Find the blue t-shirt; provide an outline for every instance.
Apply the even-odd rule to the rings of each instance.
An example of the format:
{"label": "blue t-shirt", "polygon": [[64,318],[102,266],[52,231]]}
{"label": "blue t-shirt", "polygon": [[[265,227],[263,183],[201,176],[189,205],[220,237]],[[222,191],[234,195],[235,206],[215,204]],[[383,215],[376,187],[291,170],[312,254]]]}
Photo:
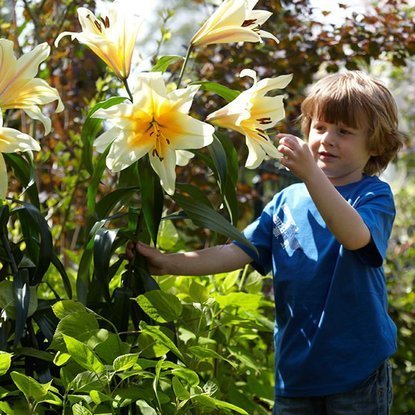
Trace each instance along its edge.
{"label": "blue t-shirt", "polygon": [[253,258],[253,266],[264,275],[272,270],[276,306],[275,345],[276,395],[294,397],[327,395],[347,391],[356,387],[370,375],[396,348],[396,327],[387,312],[387,293],[384,272],[382,266],[395,214],[393,197],[389,186],[375,176],[365,176],[358,182],[337,187],[338,191],[358,212],[370,230],[372,241],[368,246],[359,250],[351,251],[344,248],[331,234],[310,196],[304,184],[294,184],[279,192],[264,209],[260,217],[244,230],[244,234],[258,250],[258,256],[243,245],[234,242]]}

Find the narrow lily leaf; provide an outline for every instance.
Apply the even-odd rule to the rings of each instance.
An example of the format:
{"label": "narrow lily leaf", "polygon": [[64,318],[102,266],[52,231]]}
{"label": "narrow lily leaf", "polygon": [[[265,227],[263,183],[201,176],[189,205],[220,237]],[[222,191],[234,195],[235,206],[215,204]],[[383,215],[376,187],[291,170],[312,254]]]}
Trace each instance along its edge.
{"label": "narrow lily leaf", "polygon": [[183,307],[179,299],[175,295],[158,290],[147,291],[144,295],[139,295],[136,299],[137,302],[147,315],[157,322],[162,323],[170,322],[178,319],[182,312]]}
{"label": "narrow lily leaf", "polygon": [[6,374],[10,367],[11,363],[12,354],[2,351],[0,351],[0,376],[2,376],[5,374]]}
{"label": "narrow lily leaf", "polygon": [[95,274],[98,281],[100,285],[104,292],[107,301],[110,301],[110,296],[108,284],[109,279],[108,277],[110,266],[110,261],[112,256],[113,244],[119,230],[100,229],[96,234],[94,240],[94,264]]}
{"label": "narrow lily leaf", "polygon": [[19,372],[14,371],[10,373],[13,381],[19,390],[25,395],[27,400],[34,400],[37,402],[41,401],[47,394],[52,383],[42,384],[38,382],[34,379]]}
{"label": "narrow lily leaf", "polygon": [[13,282],[14,299],[15,301],[16,319],[15,336],[14,343],[16,346],[19,342],[23,335],[29,310],[30,298],[31,292],[29,282],[29,274],[27,269],[20,269],[14,277]]}
{"label": "narrow lily leaf", "polygon": [[[35,285],[41,282],[44,275],[48,269],[52,260],[53,252],[53,246],[52,235],[49,226],[41,212],[33,205],[28,203],[20,202],[24,206],[20,209],[24,209],[29,215],[33,226],[37,229],[40,238],[39,243],[39,250],[36,269],[31,281],[31,285]],[[31,258],[34,260],[37,258]]]}
{"label": "narrow lily leaf", "polygon": [[104,371],[105,367],[96,354],[87,346],[85,344],[74,338],[63,334],[63,338],[69,353],[74,360],[82,367],[95,373],[100,373]]}
{"label": "narrow lily leaf", "polygon": [[107,100],[102,102],[97,103],[89,112],[83,125],[81,133],[81,138],[83,145],[82,156],[82,160],[83,164],[88,172],[93,175],[94,171],[93,162],[93,142],[101,129],[102,119],[92,118],[92,115],[99,109],[103,108],[105,109],[121,103],[128,98],[124,97],[112,97]]}
{"label": "narrow lily leaf", "polygon": [[213,92],[218,95],[225,99],[228,103],[234,100],[240,93],[240,91],[234,90],[215,82],[207,81],[195,81],[197,82],[193,82],[190,84],[197,85],[201,85],[201,88],[206,91]]}
{"label": "narrow lily leaf", "polygon": [[170,65],[184,59],[182,56],[174,55],[165,55],[167,56],[162,56],[157,60],[156,64],[152,67],[151,71],[154,72],[160,72],[164,73]]}
{"label": "narrow lily leaf", "polygon": [[202,203],[211,208],[213,208],[211,201],[209,199],[204,192],[203,192],[197,187],[189,184],[181,183],[176,183],[176,188],[182,192],[180,193],[184,193],[187,194],[194,200],[196,200]]}
{"label": "narrow lily leaf", "polygon": [[218,212],[199,202],[194,200],[191,198],[186,196],[175,194],[173,198],[195,224],[202,227],[205,227],[239,242],[252,250],[252,251],[257,252],[256,248],[231,224],[222,216]]}
{"label": "narrow lily leaf", "polygon": [[96,197],[98,192],[99,184],[100,186],[102,176],[106,168],[106,158],[109,152],[110,146],[101,154],[99,156],[94,168],[90,182],[88,187],[87,196],[87,202],[88,210],[92,216],[95,214]]}
{"label": "narrow lily leaf", "polygon": [[66,269],[58,257],[53,251],[52,253],[51,262],[55,267],[58,271],[60,273],[65,290],[68,297],[70,300],[72,297],[72,288]]}
{"label": "narrow lily leaf", "polygon": [[3,153],[3,157],[4,157],[7,163],[13,170],[15,175],[23,186],[23,193],[27,193],[32,204],[33,203],[38,209],[40,205],[38,192],[35,184],[36,182],[36,171],[34,165],[32,161],[29,157],[23,154],[9,153]]}
{"label": "narrow lily leaf", "polygon": [[101,199],[96,205],[95,209],[99,220],[103,219],[109,216],[111,212],[115,206],[124,204],[128,202],[128,201],[139,188],[137,187],[130,187],[126,188],[120,188],[110,193]]}
{"label": "narrow lily leaf", "polygon": [[164,201],[164,193],[160,183],[160,179],[154,171],[148,161],[148,157],[139,161],[139,173],[141,190],[142,204],[142,208],[146,225],[153,242],[156,243],[157,239],[158,231],[161,219]]}

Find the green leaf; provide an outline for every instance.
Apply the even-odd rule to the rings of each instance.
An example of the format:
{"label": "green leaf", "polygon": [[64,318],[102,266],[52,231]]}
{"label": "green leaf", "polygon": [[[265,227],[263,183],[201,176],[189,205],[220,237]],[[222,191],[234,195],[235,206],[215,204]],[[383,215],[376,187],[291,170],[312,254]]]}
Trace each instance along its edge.
{"label": "green leaf", "polygon": [[166,347],[171,351],[178,357],[184,362],[184,356],[178,348],[170,338],[166,334],[161,331],[159,327],[147,325],[144,321],[140,321],[140,328],[143,333],[150,335],[153,339]]}
{"label": "green leaf", "polygon": [[140,354],[124,354],[126,355],[119,356],[114,360],[113,365],[114,369],[116,372],[125,371],[133,367],[137,362],[139,355]]}
{"label": "green leaf", "polygon": [[204,407],[211,408],[222,408],[231,410],[240,414],[246,415],[250,415],[245,410],[237,406],[224,401],[219,400],[212,397],[204,394],[199,394],[201,395],[192,396],[191,400],[196,402],[200,405]]}
{"label": "green leaf", "polygon": [[158,290],[153,290],[139,296],[135,299],[145,313],[157,322],[164,323],[176,320],[180,317],[183,308],[181,302],[175,295]]}
{"label": "green leaf", "polygon": [[156,243],[164,202],[164,193],[160,183],[160,180],[158,176],[154,171],[149,162],[147,157],[139,160],[138,168],[140,180],[142,203],[142,209],[146,225],[152,240]]}
{"label": "green leaf", "polygon": [[102,108],[106,109],[119,104],[126,100],[126,97],[112,97],[107,100],[102,102],[97,103],[94,107],[89,110],[81,131],[81,139],[83,144],[82,155],[82,162],[88,172],[92,175],[93,173],[93,142],[101,129],[102,119],[92,118],[92,116],[97,110]]}
{"label": "green leaf", "polygon": [[181,400],[188,400],[190,397],[190,393],[183,385],[177,377],[173,377],[172,380],[172,386],[176,397]]}
{"label": "green leaf", "polygon": [[110,296],[108,283],[109,279],[110,261],[112,256],[113,244],[117,235],[118,230],[101,229],[96,233],[94,240],[94,263],[95,275],[97,278],[99,284],[104,291],[105,298],[110,302]]}
{"label": "green leaf", "polygon": [[52,259],[53,247],[52,235],[48,224],[41,212],[32,204],[16,201],[24,206],[16,210],[19,212],[27,212],[29,216],[30,220],[29,226],[38,232],[40,240],[35,242],[39,244],[38,251],[38,258],[30,258],[36,262],[36,269],[31,281],[31,285],[35,285],[41,282],[44,275],[48,269]]}
{"label": "green leaf", "polygon": [[117,189],[110,193],[104,196],[96,205],[95,209],[97,216],[99,220],[107,218],[110,214],[113,209],[118,205],[122,205],[126,204],[137,191],[139,188],[137,185],[132,187],[122,188]]}
{"label": "green leaf", "polygon": [[67,295],[71,300],[72,296],[72,288],[66,269],[58,257],[53,251],[52,253],[51,262],[55,267],[61,275],[64,286]]}
{"label": "green leaf", "polygon": [[90,410],[79,403],[75,403],[72,407],[72,414],[75,415],[93,415],[93,411],[92,413]]}
{"label": "green leaf", "polygon": [[100,376],[93,372],[89,371],[85,371],[77,374],[70,382],[67,389],[69,390],[73,390],[76,392],[86,392],[88,393],[92,391],[100,391],[104,390],[106,386],[107,380],[104,376]]}
{"label": "green leaf", "polygon": [[[9,319],[16,320],[16,306],[14,294],[14,288],[13,281],[5,280],[0,282],[0,308],[5,310],[6,314]],[[33,315],[36,310],[38,306],[38,301],[35,287],[30,287],[30,299],[27,314],[29,316]]]}
{"label": "green leaf", "polygon": [[255,311],[259,308],[261,304],[262,296],[257,294],[251,294],[240,292],[234,292],[236,293],[231,293],[223,296],[219,295],[215,296],[215,299],[221,308],[231,307],[233,308],[237,307],[241,307],[245,310],[251,310]]}
{"label": "green leaf", "polygon": [[15,413],[14,409],[12,409],[8,403],[3,401],[0,401],[0,412],[5,414],[8,415],[15,415]]}
{"label": "green leaf", "polygon": [[184,59],[182,56],[174,55],[165,55],[167,56],[163,56],[159,57],[155,65],[152,67],[151,72],[160,72],[164,73],[170,65]]}
{"label": "green leaf", "polygon": [[51,385],[51,382],[44,384],[39,383],[34,379],[19,372],[14,371],[10,373],[13,381],[17,387],[25,396],[28,401],[33,400],[39,403],[47,394]]}
{"label": "green leaf", "polygon": [[7,165],[13,169],[15,175],[18,179],[22,185],[23,189],[23,193],[27,193],[31,202],[34,205],[38,207],[40,206],[38,191],[36,185],[36,170],[32,160],[29,155],[25,154],[7,153],[3,153],[3,157],[5,158]]}
{"label": "green leaf", "polygon": [[12,354],[2,351],[0,351],[0,376],[2,376],[7,373],[7,372],[9,369],[11,364]]}
{"label": "green leaf", "polygon": [[101,154],[99,156],[95,165],[90,181],[87,192],[87,203],[88,211],[90,215],[94,216],[95,214],[96,199],[99,187],[101,183],[102,176],[106,168],[106,158],[109,152],[111,146],[109,145],[105,151]]}
{"label": "green leaf", "polygon": [[225,361],[235,368],[238,366],[233,362],[225,358],[215,351],[201,346],[191,346],[190,348],[189,346],[189,351],[200,360],[204,360],[214,358],[212,359],[217,359]]}
{"label": "green leaf", "polygon": [[105,371],[105,366],[91,349],[83,343],[76,339],[72,337],[63,334],[63,338],[67,348],[68,352],[75,361],[82,367],[95,373],[100,373]]}
{"label": "green leaf", "polygon": [[196,81],[198,82],[193,82],[190,84],[195,85],[201,85],[201,89],[205,90],[206,91],[212,92],[220,96],[226,100],[228,102],[230,102],[234,100],[240,93],[239,91],[231,89],[227,87],[215,82],[205,81]]}
{"label": "green leaf", "polygon": [[195,224],[202,227],[205,227],[239,242],[254,252],[257,252],[256,248],[244,237],[240,231],[239,231],[215,210],[210,208],[204,204],[192,199],[192,198],[186,196],[175,194],[173,198]]}
{"label": "green leaf", "polygon": [[69,315],[70,315],[77,312],[87,312],[87,310],[84,305],[78,302],[76,302],[72,300],[62,300],[52,305],[52,309],[57,318],[62,319]]}
{"label": "green leaf", "polygon": [[157,415],[157,413],[146,401],[142,400],[138,400],[137,402],[136,400],[136,405],[138,406],[140,410],[142,415]]}

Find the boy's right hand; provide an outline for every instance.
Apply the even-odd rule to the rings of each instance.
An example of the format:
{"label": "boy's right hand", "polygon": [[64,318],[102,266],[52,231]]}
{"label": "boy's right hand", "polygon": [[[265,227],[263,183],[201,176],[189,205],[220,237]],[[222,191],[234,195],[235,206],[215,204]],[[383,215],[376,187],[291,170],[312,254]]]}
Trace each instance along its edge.
{"label": "boy's right hand", "polygon": [[167,255],[162,253],[157,249],[141,242],[134,244],[131,240],[127,245],[126,250],[126,255],[129,260],[133,259],[134,255],[141,255],[146,258],[148,266],[149,272],[153,275],[164,275],[169,273],[167,269],[166,270],[167,261],[165,260]]}

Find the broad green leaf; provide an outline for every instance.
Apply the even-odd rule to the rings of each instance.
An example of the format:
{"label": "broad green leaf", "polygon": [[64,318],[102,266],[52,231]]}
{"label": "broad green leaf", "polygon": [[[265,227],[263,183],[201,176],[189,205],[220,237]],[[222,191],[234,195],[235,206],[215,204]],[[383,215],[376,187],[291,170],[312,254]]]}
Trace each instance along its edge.
{"label": "broad green leaf", "polygon": [[178,367],[172,370],[172,374],[184,380],[191,386],[197,386],[200,382],[198,374],[192,370],[184,367]]}
{"label": "broad green leaf", "polygon": [[77,312],[87,312],[87,311],[84,305],[78,302],[76,302],[72,300],[62,300],[52,305],[52,309],[57,318],[61,320],[67,316]]}
{"label": "broad green leaf", "polygon": [[216,295],[215,299],[221,308],[231,307],[233,308],[238,307],[244,310],[256,310],[261,306],[262,296],[257,294],[251,294],[240,292],[236,292],[225,295]]}
{"label": "broad green leaf", "polygon": [[155,340],[167,348],[183,361],[184,361],[184,356],[178,348],[171,339],[156,326],[151,326],[147,324],[143,321],[140,321],[140,328],[142,333],[146,333],[152,337]]}
{"label": "broad green leaf", "polygon": [[104,402],[108,402],[113,400],[113,398],[112,397],[101,392],[96,390],[93,390],[89,392],[89,394],[94,403],[98,405],[99,404]]}
{"label": "broad green leaf", "polygon": [[88,393],[95,390],[100,391],[104,390],[108,381],[107,377],[100,376],[93,372],[89,371],[85,371],[77,374],[70,382],[68,386],[68,390],[73,390],[76,392],[86,392]]}
{"label": "broad green leaf", "polygon": [[200,85],[202,89],[206,91],[213,92],[218,95],[225,99],[228,103],[234,100],[240,93],[239,91],[231,89],[225,86],[215,82],[205,81],[195,81],[197,82],[192,82],[193,85]]}
{"label": "broad green leaf", "polygon": [[93,411],[92,413],[89,409],[78,403],[75,403],[72,407],[72,414],[75,415],[93,415]]}
{"label": "broad green leaf", "polygon": [[189,289],[189,295],[193,301],[194,302],[200,303],[202,304],[206,302],[209,298],[209,289],[205,286],[196,280],[192,280]]}
{"label": "broad green leaf", "polygon": [[210,229],[222,235],[224,235],[239,242],[254,252],[257,252],[256,248],[244,237],[240,231],[239,231],[215,210],[210,208],[204,204],[197,201],[187,196],[175,194],[173,198],[189,217],[196,225]]}
{"label": "broad green leaf", "polygon": [[154,408],[151,407],[146,401],[142,400],[138,400],[137,402],[136,400],[136,405],[138,406],[140,410],[142,415],[158,415]]}
{"label": "broad green leaf", "polygon": [[237,366],[236,364],[228,359],[225,358],[215,351],[211,349],[205,347],[199,346],[191,346],[190,348],[189,346],[189,351],[200,360],[209,359],[214,358],[212,359],[217,359],[222,360],[227,362],[232,366],[236,368]]}
{"label": "broad green leaf", "polygon": [[158,290],[152,290],[137,297],[136,300],[145,313],[157,322],[164,323],[176,320],[180,317],[183,308],[181,302],[175,295]]}
{"label": "broad green leaf", "polygon": [[158,238],[157,237],[158,245],[162,250],[171,251],[179,241],[179,236],[178,232],[176,228],[171,220],[162,220],[160,224]]}
{"label": "broad green leaf", "polygon": [[217,399],[212,397],[205,394],[199,394],[201,395],[192,396],[191,400],[196,402],[201,406],[214,409],[215,408],[222,408],[226,409],[231,410],[240,414],[246,415],[250,415],[244,409],[240,408],[237,406]]}
{"label": "broad green leaf", "polygon": [[241,347],[235,346],[228,346],[228,349],[233,356],[246,366],[252,369],[256,372],[258,371],[258,367],[257,363],[253,360],[253,356],[249,354],[249,351]]}
{"label": "broad green leaf", "polygon": [[141,351],[142,356],[150,359],[162,357],[169,352],[170,348],[159,342],[154,337],[147,333],[141,333],[138,338],[138,345]]}
{"label": "broad green leaf", "polygon": [[159,57],[155,65],[152,67],[151,72],[160,72],[164,73],[170,65],[184,59],[182,56],[174,55],[165,55],[167,56],[163,56]]}
{"label": "broad green leaf", "polygon": [[40,383],[34,379],[19,372],[14,371],[10,373],[13,381],[17,387],[25,396],[27,400],[33,400],[39,403],[47,394],[51,385],[51,382],[44,384]]}
{"label": "broad green leaf", "polygon": [[5,414],[8,415],[15,415],[15,413],[14,409],[12,409],[8,403],[4,401],[0,401],[0,412]]}
{"label": "broad green leaf", "polygon": [[175,375],[172,379],[172,385],[175,396],[180,400],[186,400],[190,398],[190,392],[187,390],[176,376]]}
{"label": "broad green leaf", "polygon": [[5,374],[6,374],[10,367],[11,363],[12,354],[2,351],[0,351],[0,376],[2,376]]}
{"label": "broad green leaf", "polygon": [[68,352],[75,361],[82,367],[95,373],[100,373],[105,371],[105,367],[96,354],[87,346],[85,344],[74,338],[63,334],[63,338],[67,348]]}
{"label": "broad green leaf", "polygon": [[98,344],[94,349],[95,353],[99,356],[101,360],[107,364],[112,364],[115,358],[121,355],[124,355],[128,353],[130,349],[130,345],[122,341],[120,337],[116,334],[109,332],[106,340]]}
{"label": "broad green leaf", "polygon": [[139,355],[140,354],[127,354],[125,355],[119,356],[114,360],[113,365],[114,369],[116,372],[125,371],[133,367],[137,362]]}
{"label": "broad green leaf", "polygon": [[73,337],[79,340],[83,339],[86,343],[90,337],[95,336],[99,328],[97,318],[89,312],[83,311],[75,312],[66,316],[59,322],[55,332],[54,338],[51,347],[57,350],[66,351],[61,347],[64,346],[62,336],[64,334]]}
{"label": "broad green leaf", "polygon": [[228,291],[233,290],[237,287],[237,283],[240,278],[240,270],[235,270],[235,271],[227,273],[225,278],[222,284],[221,283],[222,288],[225,293]]}
{"label": "broad green leaf", "polygon": [[59,352],[59,350],[56,354],[54,359],[53,362],[56,366],[62,366],[68,362],[71,357],[71,355],[67,353]]}

